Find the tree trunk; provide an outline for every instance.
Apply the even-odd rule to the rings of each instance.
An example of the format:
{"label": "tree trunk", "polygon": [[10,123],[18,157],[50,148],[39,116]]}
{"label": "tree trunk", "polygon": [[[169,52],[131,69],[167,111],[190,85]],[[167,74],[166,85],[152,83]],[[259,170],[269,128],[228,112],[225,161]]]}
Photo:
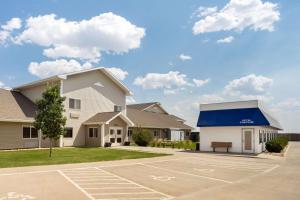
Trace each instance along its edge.
{"label": "tree trunk", "polygon": [[48,150],[50,150],[49,153],[49,157],[53,156],[52,155],[52,138],[50,138],[50,146],[49,144],[50,149]]}

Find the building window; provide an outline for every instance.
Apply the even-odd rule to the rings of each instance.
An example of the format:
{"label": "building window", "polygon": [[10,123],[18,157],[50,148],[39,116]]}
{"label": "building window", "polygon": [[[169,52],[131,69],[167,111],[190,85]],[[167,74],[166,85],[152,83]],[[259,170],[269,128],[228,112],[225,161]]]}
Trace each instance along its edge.
{"label": "building window", "polygon": [[68,127],[68,128],[65,129],[65,132],[64,137],[67,138],[72,138],[73,136],[73,128]]}
{"label": "building window", "polygon": [[79,99],[74,99],[70,98],[69,101],[69,108],[71,109],[75,109],[80,110],[81,108],[81,100]]}
{"label": "building window", "polygon": [[121,112],[122,110],[122,106],[116,105],[114,107],[114,112]]}
{"label": "building window", "polygon": [[154,130],[154,137],[159,137],[159,135],[157,130]]}
{"label": "building window", "polygon": [[28,126],[24,126],[23,129],[23,138],[26,139],[38,138],[38,133],[37,129],[33,128],[35,127]]}
{"label": "building window", "polygon": [[98,128],[89,128],[89,137],[92,138],[97,138],[98,136]]}
{"label": "building window", "polygon": [[132,130],[128,130],[128,138],[131,138],[133,130],[132,132]]}
{"label": "building window", "polygon": [[189,132],[185,132],[185,137],[189,137],[190,135],[190,133]]}
{"label": "building window", "polygon": [[263,133],[264,138],[264,142],[266,142],[267,141],[266,134],[267,133]]}

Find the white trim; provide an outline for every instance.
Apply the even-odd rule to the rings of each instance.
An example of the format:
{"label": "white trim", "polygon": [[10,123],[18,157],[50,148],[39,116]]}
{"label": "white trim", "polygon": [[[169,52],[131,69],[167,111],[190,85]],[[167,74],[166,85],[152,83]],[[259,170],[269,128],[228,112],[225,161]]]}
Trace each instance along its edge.
{"label": "white trim", "polygon": [[75,72],[58,75],[52,76],[51,77],[35,81],[13,88],[13,90],[20,90],[29,87],[33,87],[40,84],[44,84],[47,82],[52,81],[56,81],[64,79],[67,79],[68,76],[79,74],[92,71],[96,71],[98,70],[102,72],[116,84],[124,91],[127,96],[132,96],[133,94],[123,83],[107,70],[106,71],[105,67],[96,67],[98,68],[93,68],[85,70],[77,71]]}
{"label": "white trim", "polygon": [[161,108],[159,109],[161,109],[167,114],[169,114],[161,105],[159,102],[156,102],[151,105],[143,109],[142,111],[146,111],[145,110],[152,107],[156,105],[159,107]]}
{"label": "white trim", "polygon": [[[88,138],[98,138],[99,136],[99,128],[97,127],[88,127]],[[93,137],[90,137],[90,129],[93,129]],[[95,134],[94,129],[97,129],[97,137],[95,137]]]}
{"label": "white trim", "polygon": [[107,121],[106,120],[105,124],[108,124],[113,120],[118,117],[121,117],[128,125],[133,126],[134,126],[134,124],[130,119],[120,112],[120,113],[117,114]]}
{"label": "white trim", "polygon": [[15,119],[0,119],[0,122],[13,122],[28,123],[33,123],[34,121],[34,119],[30,120],[32,119],[25,120]]}
{"label": "white trim", "polygon": [[[38,136],[36,138],[32,138],[31,135],[32,135],[31,130],[33,127],[34,129],[36,128],[32,125],[22,125],[22,139],[25,140],[38,140],[39,138],[39,134],[37,129]],[[30,128],[30,138],[24,138],[24,131],[23,133],[24,126],[26,128]]]}

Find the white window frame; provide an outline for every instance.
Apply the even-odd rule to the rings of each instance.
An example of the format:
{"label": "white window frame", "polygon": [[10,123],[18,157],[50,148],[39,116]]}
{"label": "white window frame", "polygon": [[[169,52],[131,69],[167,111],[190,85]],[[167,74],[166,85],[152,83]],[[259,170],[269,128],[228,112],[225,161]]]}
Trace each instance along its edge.
{"label": "white window frame", "polygon": [[[122,110],[122,106],[120,105],[114,105],[114,112],[121,112]],[[117,109],[116,110],[116,108],[117,108]]]}
{"label": "white window frame", "polygon": [[[30,140],[34,139],[38,139],[39,137],[38,129],[37,132],[38,133],[37,137],[34,137],[33,139],[32,134],[32,128],[36,129],[35,128],[35,127],[31,125],[22,125],[22,138],[25,140],[30,139]],[[28,138],[24,138],[24,131],[23,133],[24,129],[25,128],[30,128],[30,137]]]}
{"label": "white window frame", "polygon": [[73,127],[65,127],[65,129],[72,129],[72,137],[66,137],[64,134],[64,138],[68,139],[72,139],[74,136],[74,131]]}
{"label": "white window frame", "polygon": [[[89,127],[88,130],[88,136],[89,138],[98,138],[99,136],[99,132],[98,127]],[[90,134],[90,129],[93,129],[93,136],[91,137]],[[97,129],[97,137],[95,137],[95,131],[94,130]]]}
{"label": "white window frame", "polygon": [[[81,110],[81,99],[71,98],[69,98],[69,109],[76,110]],[[73,100],[74,100],[74,108],[71,108],[70,105],[70,101]]]}

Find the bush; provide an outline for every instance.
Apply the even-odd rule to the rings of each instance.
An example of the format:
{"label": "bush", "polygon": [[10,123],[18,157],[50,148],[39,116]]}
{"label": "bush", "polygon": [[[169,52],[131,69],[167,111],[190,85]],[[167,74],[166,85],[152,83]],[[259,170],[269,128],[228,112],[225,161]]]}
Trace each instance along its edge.
{"label": "bush", "polygon": [[134,131],[134,132],[132,136],[133,141],[139,146],[147,146],[153,139],[153,138],[152,134],[148,131],[143,129],[141,129]]}
{"label": "bush", "polygon": [[287,137],[281,136],[276,138],[272,140],[271,140],[266,143],[266,148],[268,151],[269,152],[273,152],[280,153],[285,147],[288,143],[288,141]]}
{"label": "bush", "polygon": [[266,143],[266,148],[268,152],[273,152],[280,153],[283,148],[282,147],[278,142],[274,140],[271,140]]}
{"label": "bush", "polygon": [[199,132],[191,132],[190,135],[189,139],[193,142],[199,142]]}

